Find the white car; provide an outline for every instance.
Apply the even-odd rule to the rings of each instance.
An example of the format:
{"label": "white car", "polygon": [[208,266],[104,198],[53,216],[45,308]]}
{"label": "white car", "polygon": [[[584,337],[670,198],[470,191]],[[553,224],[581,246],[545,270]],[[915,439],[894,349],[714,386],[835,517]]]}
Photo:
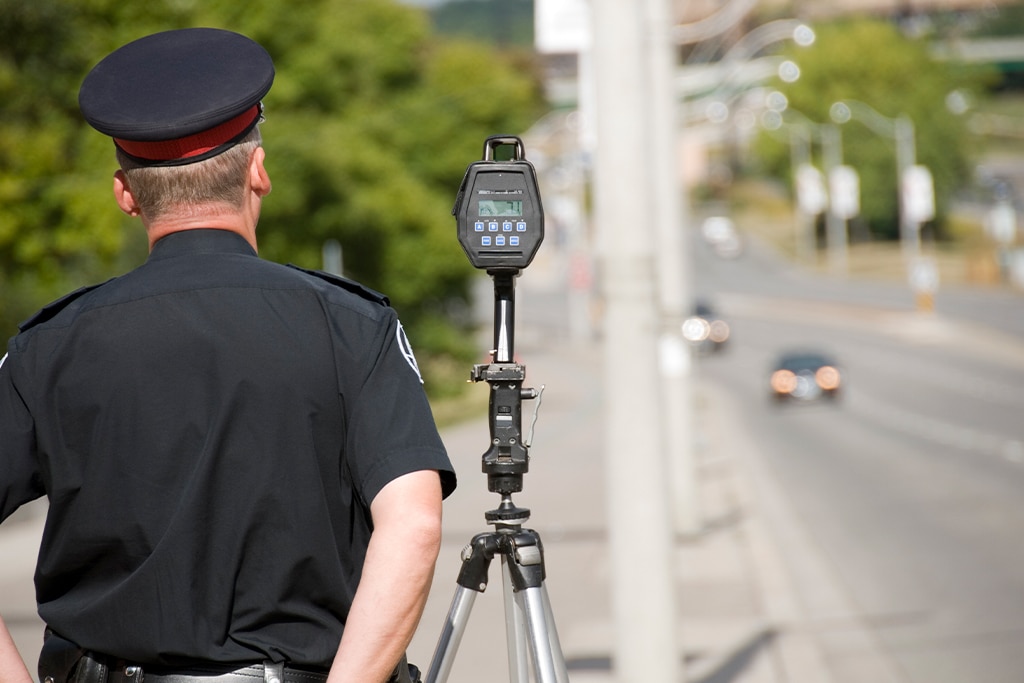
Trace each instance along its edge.
{"label": "white car", "polygon": [[709,216],[702,222],[701,232],[705,241],[717,255],[723,258],[736,258],[742,251],[742,241],[732,219],[724,216]]}

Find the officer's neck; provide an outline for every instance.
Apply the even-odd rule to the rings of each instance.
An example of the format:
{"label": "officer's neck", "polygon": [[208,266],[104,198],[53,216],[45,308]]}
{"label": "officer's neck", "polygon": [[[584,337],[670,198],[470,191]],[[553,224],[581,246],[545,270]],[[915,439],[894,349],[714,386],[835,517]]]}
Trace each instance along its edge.
{"label": "officer's neck", "polygon": [[222,212],[214,208],[200,211],[180,212],[164,215],[152,221],[143,220],[146,227],[150,250],[159,239],[173,233],[197,229],[216,229],[229,231],[240,235],[256,250],[258,249],[255,231],[257,225],[242,212],[227,210]]}

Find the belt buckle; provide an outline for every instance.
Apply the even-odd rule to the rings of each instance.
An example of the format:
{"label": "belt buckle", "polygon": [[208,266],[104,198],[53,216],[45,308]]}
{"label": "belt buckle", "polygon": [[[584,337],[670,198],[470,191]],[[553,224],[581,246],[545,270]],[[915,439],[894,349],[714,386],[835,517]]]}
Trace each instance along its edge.
{"label": "belt buckle", "polygon": [[284,672],[285,666],[283,662],[277,663],[266,661],[264,663],[264,683],[285,683],[285,677]]}

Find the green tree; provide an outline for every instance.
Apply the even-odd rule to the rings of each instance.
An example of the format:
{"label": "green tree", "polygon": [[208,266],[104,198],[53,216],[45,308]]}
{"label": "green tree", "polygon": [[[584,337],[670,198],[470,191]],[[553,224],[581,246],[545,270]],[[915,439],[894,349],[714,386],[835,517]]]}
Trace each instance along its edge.
{"label": "green tree", "polygon": [[[788,56],[800,65],[800,78],[794,82],[774,85],[787,97],[790,109],[787,120],[798,120],[800,114],[816,123],[830,123],[830,106],[840,100],[853,100],[865,103],[890,120],[902,115],[912,119],[916,132],[917,163],[927,166],[934,177],[937,217],[933,227],[940,236],[952,193],[969,178],[970,145],[965,122],[945,105],[951,91],[978,88],[984,81],[980,72],[970,73],[932,58],[926,43],[905,38],[893,25],[881,21],[857,20],[818,27],[816,43],[806,48],[793,48]],[[874,235],[890,238],[898,236],[898,204],[895,141],[871,130],[861,118],[842,125],[844,162],[859,170],[861,182],[861,217]],[[788,150],[777,141],[764,134],[759,147],[770,170],[790,178]]]}
{"label": "green tree", "polygon": [[[57,293],[103,278],[116,266],[128,243],[120,215],[110,209],[110,141],[87,133],[77,107],[77,89],[82,77],[95,60],[126,36],[117,26],[145,27],[147,23],[129,4],[95,1],[86,6],[61,0],[0,0],[0,143],[0,331],[13,333],[15,323]],[[147,15],[157,24],[168,19],[152,9]]]}
{"label": "green tree", "polygon": [[267,120],[263,127],[274,190],[265,202],[260,227],[261,255],[273,260],[319,268],[324,240],[336,239],[343,245],[346,274],[388,294],[409,330],[427,372],[472,352],[450,311],[465,309],[470,268],[456,240],[451,205],[467,164],[479,158],[486,135],[523,131],[541,112],[542,100],[534,72],[523,68],[523,59],[479,44],[439,41],[432,35],[426,13],[388,0],[311,0],[302,4],[264,3],[254,6],[223,0],[162,0],[144,4],[97,0],[0,0],[0,161],[0,324],[11,333],[16,320],[65,290],[107,278],[142,260],[146,254],[140,226],[123,218],[109,197],[113,159],[111,142],[82,123],[76,101],[78,86],[91,65],[114,47],[154,31],[190,26],[213,26],[239,31],[262,43],[274,57],[278,76],[265,102]]}

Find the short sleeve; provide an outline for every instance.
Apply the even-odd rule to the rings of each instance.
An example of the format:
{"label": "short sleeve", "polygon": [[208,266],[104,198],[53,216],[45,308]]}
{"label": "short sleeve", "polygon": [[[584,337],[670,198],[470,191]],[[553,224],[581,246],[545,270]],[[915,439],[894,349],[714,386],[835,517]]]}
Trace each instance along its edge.
{"label": "short sleeve", "polygon": [[19,506],[44,495],[38,468],[33,420],[23,398],[14,385],[13,366],[16,361],[9,353],[0,359],[0,520],[7,519]]}
{"label": "short sleeve", "polygon": [[436,427],[411,346],[397,317],[390,311],[381,324],[373,348],[378,349],[350,411],[347,450],[348,463],[361,496],[367,506],[385,485],[397,477],[419,470],[437,470],[441,478],[443,495],[447,497],[455,489],[456,477],[445,448]]}

